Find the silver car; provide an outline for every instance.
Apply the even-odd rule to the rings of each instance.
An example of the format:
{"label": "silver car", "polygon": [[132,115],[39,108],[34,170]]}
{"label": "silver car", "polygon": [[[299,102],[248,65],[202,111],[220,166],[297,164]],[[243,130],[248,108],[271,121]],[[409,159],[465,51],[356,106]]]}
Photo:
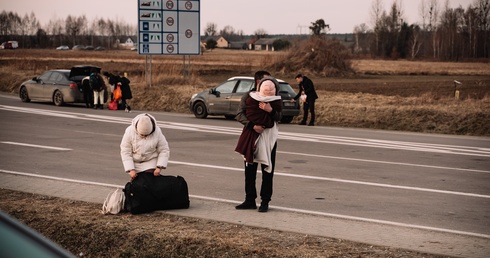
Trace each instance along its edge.
{"label": "silver car", "polygon": [[22,83],[19,89],[19,96],[22,102],[29,102],[32,100],[53,102],[56,106],[60,106],[66,103],[85,103],[84,99],[81,84],[82,79],[91,73],[92,69],[96,69],[100,73],[101,68],[88,65],[81,65],[79,66],[75,66],[70,69],[49,70],[40,75]]}
{"label": "silver car", "polygon": [[[255,82],[253,77],[243,77],[233,77],[213,88],[208,91],[205,91],[192,95],[189,105],[190,111],[194,113],[195,117],[200,118],[205,118],[209,115],[223,115],[228,119],[234,119],[237,113],[241,97],[255,87]],[[283,104],[282,116],[281,123],[290,123],[294,117],[298,115],[300,111],[300,107],[298,101],[294,102],[289,101],[297,94],[292,87],[285,81],[278,79],[279,85],[279,94],[282,98]]]}

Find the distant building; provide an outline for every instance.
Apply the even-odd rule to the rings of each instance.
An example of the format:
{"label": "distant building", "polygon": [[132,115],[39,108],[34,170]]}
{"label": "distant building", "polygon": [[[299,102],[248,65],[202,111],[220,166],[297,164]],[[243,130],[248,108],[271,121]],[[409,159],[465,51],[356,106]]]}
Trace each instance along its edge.
{"label": "distant building", "polygon": [[254,50],[261,51],[274,51],[273,42],[278,39],[276,38],[262,38],[254,42]]}
{"label": "distant building", "polygon": [[117,38],[115,43],[117,48],[118,47],[127,48],[129,49],[137,46],[137,37],[135,36],[126,36],[118,39]]}

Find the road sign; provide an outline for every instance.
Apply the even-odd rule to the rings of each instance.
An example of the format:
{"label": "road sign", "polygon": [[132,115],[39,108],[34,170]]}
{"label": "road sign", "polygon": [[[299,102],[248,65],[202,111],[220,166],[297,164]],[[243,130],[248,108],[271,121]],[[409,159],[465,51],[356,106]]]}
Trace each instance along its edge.
{"label": "road sign", "polygon": [[200,0],[138,0],[138,53],[142,55],[200,55]]}

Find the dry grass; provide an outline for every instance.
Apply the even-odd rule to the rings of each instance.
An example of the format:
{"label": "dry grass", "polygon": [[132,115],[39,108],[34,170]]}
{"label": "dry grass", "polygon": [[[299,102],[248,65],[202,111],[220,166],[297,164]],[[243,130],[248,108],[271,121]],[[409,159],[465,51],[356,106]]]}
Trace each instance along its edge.
{"label": "dry grass", "polygon": [[[357,75],[338,77],[326,77],[320,74],[307,74],[314,82],[320,96],[317,105],[317,124],[321,125],[436,133],[490,136],[490,63],[458,63],[364,60],[352,60],[352,66]],[[130,51],[105,51],[101,52],[38,50],[27,50],[23,51],[0,51],[0,90],[16,94],[21,82],[40,74],[47,69],[64,68],[82,64],[91,64],[100,66],[103,70],[121,74],[127,73],[131,81],[134,98],[130,102],[133,108],[154,111],[189,113],[188,100],[192,94],[207,89],[232,76],[241,75],[251,76],[255,71],[271,65],[284,59],[287,53],[277,52],[214,50],[199,56],[191,56],[191,75],[187,77],[182,76],[184,60],[182,56],[153,56],[151,64],[152,77],[144,75],[145,68],[150,71],[149,58]],[[277,76],[290,82],[295,88],[294,79],[296,72],[287,73],[283,71],[270,71]],[[460,100],[454,100],[454,79],[464,83],[460,90]],[[298,122],[302,116],[298,116],[293,122]]]}
{"label": "dry grass", "polygon": [[13,191],[0,189],[0,209],[21,221],[57,243],[75,255],[82,257],[441,257],[435,255],[425,254],[407,250],[369,245],[336,239],[250,227],[246,226],[158,213],[142,214],[137,216],[126,213],[115,215],[102,215],[100,211],[101,205]]}

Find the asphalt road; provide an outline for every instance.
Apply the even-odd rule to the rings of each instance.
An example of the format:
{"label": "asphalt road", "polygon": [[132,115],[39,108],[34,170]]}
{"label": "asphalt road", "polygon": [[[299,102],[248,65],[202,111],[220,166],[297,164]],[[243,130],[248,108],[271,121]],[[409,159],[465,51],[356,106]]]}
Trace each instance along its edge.
{"label": "asphalt road", "polygon": [[[386,224],[391,224],[490,239],[490,138],[324,127],[309,127],[292,124],[279,124],[280,129],[272,205],[300,212]],[[23,103],[15,96],[0,95],[0,170],[13,171],[112,184],[124,185],[130,178],[124,173],[119,154],[119,144],[123,133],[133,117],[142,112],[138,111],[131,112],[87,109],[77,105],[58,107],[44,103]],[[238,122],[220,117],[198,119],[189,114],[151,112],[156,118],[170,145],[171,154],[169,166],[164,174],[181,175],[188,181],[190,194],[196,197],[227,201],[241,202],[244,197],[242,158],[233,151],[242,127]]]}

